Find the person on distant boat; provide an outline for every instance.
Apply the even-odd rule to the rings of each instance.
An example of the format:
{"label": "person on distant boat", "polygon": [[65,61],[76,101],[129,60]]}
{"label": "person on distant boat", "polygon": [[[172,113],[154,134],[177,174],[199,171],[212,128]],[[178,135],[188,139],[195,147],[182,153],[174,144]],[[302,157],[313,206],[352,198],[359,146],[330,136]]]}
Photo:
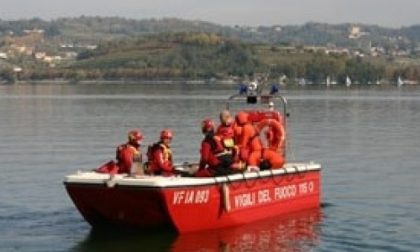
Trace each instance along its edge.
{"label": "person on distant boat", "polygon": [[199,170],[195,174],[196,177],[204,177],[221,176],[228,175],[232,173],[231,168],[233,161],[233,150],[224,147],[222,138],[221,138],[215,134],[215,125],[213,121],[209,119],[205,119],[202,123],[201,127],[204,138],[201,144],[200,154],[201,154],[199,166]]}
{"label": "person on distant boat", "polygon": [[116,157],[117,163],[111,161],[100,167],[95,171],[102,173],[116,174],[126,173],[132,175],[142,172],[142,155],[140,147],[143,136],[140,130],[133,130],[128,133],[128,142],[124,144],[119,145],[116,150]]}
{"label": "person on distant boat", "polygon": [[148,159],[148,172],[151,174],[156,175],[171,176],[175,175],[175,171],[173,163],[172,152],[170,145],[173,137],[173,133],[168,129],[166,129],[161,132],[160,137],[160,141],[156,143],[149,147],[148,154],[147,153]]}

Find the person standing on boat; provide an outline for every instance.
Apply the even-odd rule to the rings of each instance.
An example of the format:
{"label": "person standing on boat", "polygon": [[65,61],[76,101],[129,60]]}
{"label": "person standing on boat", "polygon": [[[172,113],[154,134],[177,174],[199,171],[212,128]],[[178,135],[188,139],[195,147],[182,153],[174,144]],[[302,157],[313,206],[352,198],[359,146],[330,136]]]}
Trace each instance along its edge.
{"label": "person standing on boat", "polygon": [[127,173],[133,175],[137,173],[141,169],[142,165],[142,155],[140,147],[141,145],[141,141],[143,140],[143,136],[140,130],[133,130],[128,133],[128,142],[117,147],[116,154],[117,165],[118,169],[118,173]]}
{"label": "person standing on boat", "polygon": [[150,174],[156,175],[171,176],[175,174],[175,171],[173,163],[172,152],[170,145],[171,141],[172,141],[173,135],[172,131],[166,129],[161,132],[160,137],[160,141],[156,143],[149,147],[148,154],[148,170]]}
{"label": "person standing on boat", "polygon": [[261,154],[263,149],[263,145],[259,136],[259,133],[254,125],[248,119],[248,114],[242,111],[237,114],[236,119],[236,123],[240,128],[241,126],[240,135],[236,137],[238,138],[238,145],[240,149],[240,154],[241,160],[246,162],[249,168],[254,169],[258,169],[259,162],[261,158]]}
{"label": "person standing on boat", "polygon": [[238,145],[240,149],[240,156],[241,160],[247,163],[248,169],[250,171],[271,169],[280,168],[284,165],[284,159],[283,155],[276,150],[273,150],[269,148],[264,148],[261,140],[260,133],[256,126],[250,121],[246,112],[239,112],[236,117],[236,124],[241,128],[239,137],[237,135],[238,141]]}
{"label": "person standing on boat", "polygon": [[202,123],[201,127],[204,138],[201,144],[200,154],[201,154],[199,166],[199,169],[195,175],[197,177],[203,177],[222,176],[231,174],[231,166],[233,162],[233,155],[232,150],[228,149],[223,146],[222,139],[215,134],[215,125],[213,121],[209,119],[205,119]]}

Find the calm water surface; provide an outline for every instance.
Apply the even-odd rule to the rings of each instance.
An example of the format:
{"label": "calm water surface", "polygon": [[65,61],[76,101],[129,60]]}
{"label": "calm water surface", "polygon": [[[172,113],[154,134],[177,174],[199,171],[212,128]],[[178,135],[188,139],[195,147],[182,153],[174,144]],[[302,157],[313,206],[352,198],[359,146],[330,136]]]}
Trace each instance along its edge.
{"label": "calm water surface", "polygon": [[176,161],[195,161],[198,157],[198,147],[200,140],[199,123],[203,117],[211,116],[215,119],[227,95],[233,93],[231,88],[212,90],[207,87],[180,86],[90,85],[54,85],[20,86],[0,86],[0,251],[254,251],[417,251],[420,246],[420,90],[412,88],[329,90],[287,90],[286,95],[289,99],[291,114],[289,132],[292,151],[289,156],[299,160],[313,160],[323,163],[323,208],[319,211],[310,211],[264,221],[236,228],[178,236],[170,231],[134,234],[107,234],[92,232],[73,206],[62,185],[63,176],[79,169],[91,169],[113,157],[115,146],[124,141],[127,130],[140,127],[146,135],[145,143],[154,142],[161,127],[170,127],[175,131],[174,148]]}

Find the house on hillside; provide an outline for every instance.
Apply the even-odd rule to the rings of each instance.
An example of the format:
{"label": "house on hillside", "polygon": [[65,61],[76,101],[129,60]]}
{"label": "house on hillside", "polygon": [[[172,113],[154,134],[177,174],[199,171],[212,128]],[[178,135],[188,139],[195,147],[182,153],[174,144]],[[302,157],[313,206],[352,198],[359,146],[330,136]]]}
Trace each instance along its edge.
{"label": "house on hillside", "polygon": [[363,32],[360,26],[357,26],[355,25],[350,27],[348,32],[349,32],[348,38],[351,39],[358,39],[362,37],[363,36],[368,35],[368,33],[367,32]]}
{"label": "house on hillside", "polygon": [[47,53],[45,52],[36,52],[35,54],[34,52],[34,57],[36,60],[40,60],[44,59],[47,55]]}
{"label": "house on hillside", "polygon": [[14,66],[13,68],[13,72],[18,73],[22,72],[24,70],[22,68],[18,66]]}
{"label": "house on hillside", "polygon": [[42,29],[35,29],[35,28],[30,30],[28,29],[23,31],[24,33],[29,35],[30,34],[44,34],[45,31]]}

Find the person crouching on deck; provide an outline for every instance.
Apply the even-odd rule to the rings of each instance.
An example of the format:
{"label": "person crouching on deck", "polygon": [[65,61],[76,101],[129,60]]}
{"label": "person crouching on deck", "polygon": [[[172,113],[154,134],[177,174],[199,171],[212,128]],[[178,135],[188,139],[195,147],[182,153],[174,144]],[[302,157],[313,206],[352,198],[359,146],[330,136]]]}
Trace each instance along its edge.
{"label": "person crouching on deck", "polygon": [[160,141],[156,143],[149,147],[148,154],[148,172],[154,175],[171,176],[175,175],[175,171],[173,163],[172,155],[172,151],[170,146],[171,140],[172,142],[173,135],[171,131],[166,129],[161,132],[160,137]]}
{"label": "person crouching on deck", "polygon": [[201,177],[222,176],[231,174],[231,166],[233,162],[233,157],[232,152],[224,147],[221,141],[220,137],[216,136],[215,131],[215,126],[213,121],[209,119],[205,119],[202,123],[202,131],[204,138],[201,144],[201,148],[200,152],[201,156],[199,165],[199,169],[194,176]]}

